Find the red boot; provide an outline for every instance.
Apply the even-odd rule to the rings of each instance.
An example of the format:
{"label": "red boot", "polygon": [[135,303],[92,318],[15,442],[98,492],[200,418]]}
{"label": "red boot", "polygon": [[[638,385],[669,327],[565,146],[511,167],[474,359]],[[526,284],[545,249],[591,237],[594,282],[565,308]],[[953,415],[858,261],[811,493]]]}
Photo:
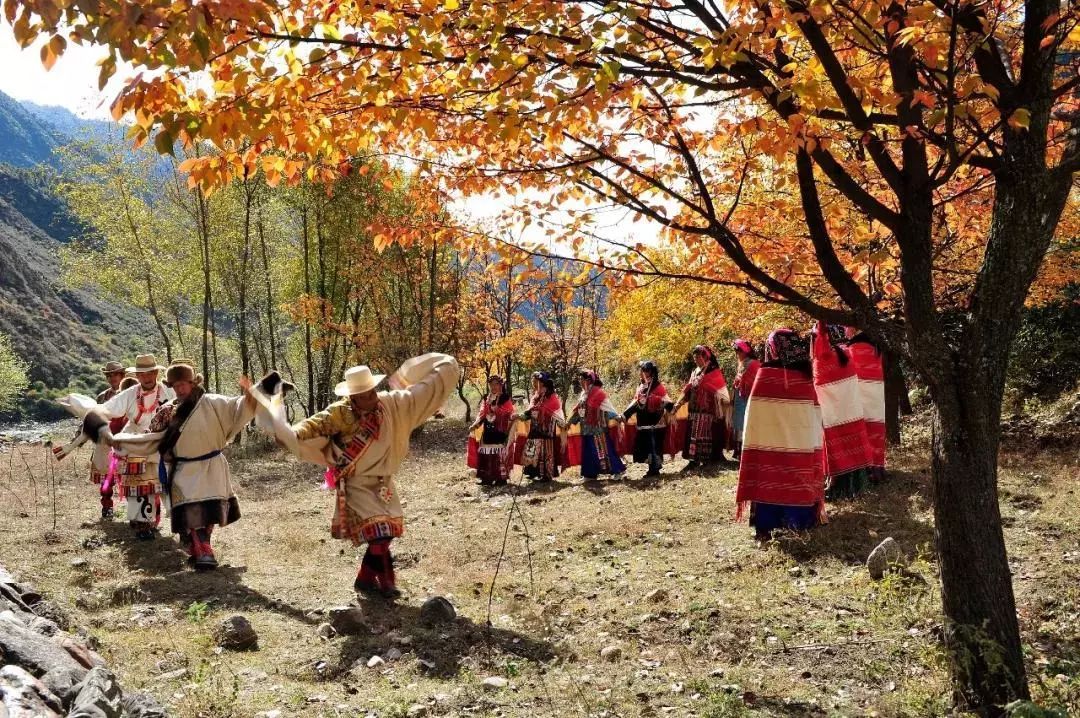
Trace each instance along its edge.
{"label": "red boot", "polygon": [[210,544],[210,531],[204,528],[192,530],[190,533],[192,545],[192,555],[194,559],[194,567],[196,571],[214,570],[218,565]]}

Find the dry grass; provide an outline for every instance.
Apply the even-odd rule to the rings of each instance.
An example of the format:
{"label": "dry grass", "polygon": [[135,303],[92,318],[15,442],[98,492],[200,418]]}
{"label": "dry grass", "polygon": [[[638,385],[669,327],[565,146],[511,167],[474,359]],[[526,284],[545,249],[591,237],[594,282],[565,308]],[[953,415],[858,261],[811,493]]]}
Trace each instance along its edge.
{"label": "dry grass", "polygon": [[[16,456],[0,455],[0,562],[69,609],[76,624],[88,626],[127,687],[150,690],[180,716],[250,716],[276,708],[284,716],[406,715],[410,706],[424,705],[427,715],[560,716],[924,716],[945,714],[949,704],[939,641],[940,618],[925,451],[911,447],[896,456],[892,480],[854,502],[833,507],[831,523],[804,537],[790,536],[759,549],[748,527],[733,523],[734,471],[682,475],[675,461],[656,482],[641,481],[642,467],[631,469],[631,481],[586,489],[575,474],[545,489],[522,489],[510,530],[486,628],[488,596],[514,492],[481,493],[463,468],[461,424],[447,419],[427,426],[398,480],[407,502],[407,536],[395,543],[405,600],[395,606],[365,601],[369,630],[357,636],[322,639],[315,633],[328,608],[351,602],[356,553],[328,536],[329,497],[319,489],[319,473],[280,454],[233,456],[244,519],[214,535],[222,569],[207,575],[188,571],[175,539],[132,542],[123,523],[101,524],[94,489],[67,464],[59,472],[55,532],[42,447],[18,447],[32,471]],[[1074,493],[1078,464],[1073,455],[1003,456],[1002,500],[1035,691],[1044,702],[1080,711],[1080,514]],[[916,558],[914,570],[923,577],[871,582],[862,564],[872,546],[891,534]],[[209,634],[219,620],[238,611],[248,616],[260,634],[259,651],[219,654]],[[453,626],[426,627],[417,614],[424,597],[448,595],[461,615]],[[480,681],[495,674],[509,679],[507,690],[485,692]],[[395,648],[404,655],[374,670],[367,659]],[[616,661],[601,660],[599,650],[615,644],[623,651]],[[90,561],[84,569],[70,566],[76,556]],[[658,587],[667,593],[657,601],[646,597]],[[36,500],[28,477],[36,473]]]}

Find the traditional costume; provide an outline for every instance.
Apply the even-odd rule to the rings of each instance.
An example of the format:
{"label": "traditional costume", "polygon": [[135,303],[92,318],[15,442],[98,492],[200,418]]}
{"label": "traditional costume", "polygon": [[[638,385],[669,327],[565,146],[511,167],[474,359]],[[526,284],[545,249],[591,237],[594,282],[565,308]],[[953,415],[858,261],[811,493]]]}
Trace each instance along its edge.
{"label": "traditional costume", "polygon": [[[160,522],[161,490],[157,469],[159,457],[156,451],[147,455],[133,454],[129,451],[114,447],[109,453],[105,472],[107,481],[118,484],[120,495],[126,498],[127,519],[139,538],[149,539]],[[125,434],[141,434],[149,431],[152,419],[160,408],[176,397],[170,389],[158,380],[150,389],[144,388],[141,382],[116,394],[103,403],[103,409],[110,418],[123,424],[120,431]],[[135,374],[163,371],[165,367],[159,365],[153,355],[137,355],[135,365],[125,371]]]}
{"label": "traditional costume", "polygon": [[740,339],[731,344],[737,355],[738,369],[733,382],[733,401],[732,424],[731,428],[734,458],[740,458],[744,431],[745,414],[751,392],[760,364],[750,342]]}
{"label": "traditional costume", "polygon": [[518,442],[520,449],[516,454],[516,462],[523,466],[523,475],[532,480],[539,482],[549,481],[559,476],[559,469],[562,458],[562,444],[559,433],[566,425],[561,400],[555,391],[553,381],[547,373],[535,372],[532,378],[537,385],[528,408],[520,417],[525,423]]}
{"label": "traditional costume", "polygon": [[[629,422],[626,428],[627,434],[633,433],[632,454],[634,463],[644,463],[648,465],[647,476],[659,475],[663,462],[663,456],[665,452],[667,432],[667,415],[673,405],[664,386],[660,381],[656,364],[650,361],[644,361],[639,364],[639,370],[648,377],[639,384],[633,401],[623,413],[623,417]],[[631,445],[628,437],[627,444]]]}
{"label": "traditional costume", "polygon": [[493,375],[489,380],[489,387],[496,386],[482,401],[478,411],[478,418],[471,428],[474,433],[469,440],[475,443],[475,465],[470,467],[476,470],[478,482],[484,485],[503,485],[507,483],[514,460],[516,417],[513,401],[505,389],[505,383],[501,377]]}
{"label": "traditional costume", "polygon": [[404,515],[393,477],[408,452],[410,436],[413,430],[438,411],[456,384],[460,371],[454,357],[433,353],[406,361],[389,380],[393,390],[378,393],[373,410],[357,412],[350,397],[373,391],[384,377],[372,374],[367,366],[351,367],[334,391],[342,400],[291,428],[285,423],[280,412],[271,417],[275,436],[302,459],[328,465],[327,482],[336,492],[335,508],[331,524],[332,537],[351,541],[354,545],[367,544],[367,550],[359,568],[354,587],[358,592],[375,592],[392,596],[398,594],[389,543],[404,532]]}
{"label": "traditional costume", "polygon": [[809,356],[809,345],[789,328],[773,331],[768,338],[765,362],[758,371],[747,407],[743,446],[736,497],[738,519],[750,508],[750,521],[759,539],[767,539],[775,529],[809,529],[824,520],[824,479],[822,467],[822,440],[821,415],[815,393]]}
{"label": "traditional costume", "polygon": [[693,371],[689,380],[684,387],[681,402],[688,405],[689,413],[683,455],[693,465],[724,459],[723,450],[727,439],[726,415],[731,407],[725,379],[712,348],[699,345],[693,351],[694,355],[703,357],[706,363]]}
{"label": "traditional costume", "polygon": [[211,545],[211,536],[215,526],[226,526],[240,519],[239,503],[232,485],[229,464],[222,452],[233,439],[254,418],[255,402],[249,394],[233,397],[206,393],[201,384],[202,379],[188,364],[173,364],[167,371],[167,383],[171,385],[184,381],[192,383],[190,391],[184,399],[175,399],[158,411],[151,423],[150,433],[162,432],[158,448],[161,458],[158,471],[160,482],[169,498],[171,527],[189,553],[195,568],[201,570],[216,568],[217,564]]}
{"label": "traditional costume", "polygon": [[848,332],[851,336],[848,340],[847,351],[852,360],[858,379],[863,414],[871,452],[871,477],[878,480],[884,478],[886,448],[885,399],[883,366],[880,351],[867,335],[848,327]]}
{"label": "traditional costume", "polygon": [[602,383],[595,371],[587,370],[581,372],[579,376],[583,389],[573,410],[571,422],[578,425],[580,433],[580,463],[582,476],[587,480],[596,480],[601,473],[611,475],[618,481],[626,470],[617,450],[620,427],[617,419],[621,417],[602,388]]}
{"label": "traditional costume", "polygon": [[868,478],[871,461],[871,454],[863,413],[859,383],[854,364],[843,349],[833,341],[833,328],[818,322],[812,332],[812,356],[814,385],[821,408],[823,426],[824,468],[826,479],[826,495],[829,500],[853,497],[863,489]]}
{"label": "traditional costume", "polygon": [[[111,520],[114,515],[114,504],[113,497],[115,482],[112,477],[108,477],[109,451],[106,447],[95,444],[91,458],[90,469],[90,481],[99,487],[101,514],[102,519]],[[110,361],[101,370],[106,379],[111,382],[116,378],[123,380],[125,368],[120,362]],[[102,404],[117,395],[123,389],[119,384],[115,387],[111,386],[97,395],[96,402]],[[109,427],[111,432],[118,433],[126,421],[125,416],[110,421]],[[105,471],[99,470],[99,466],[105,467]]]}

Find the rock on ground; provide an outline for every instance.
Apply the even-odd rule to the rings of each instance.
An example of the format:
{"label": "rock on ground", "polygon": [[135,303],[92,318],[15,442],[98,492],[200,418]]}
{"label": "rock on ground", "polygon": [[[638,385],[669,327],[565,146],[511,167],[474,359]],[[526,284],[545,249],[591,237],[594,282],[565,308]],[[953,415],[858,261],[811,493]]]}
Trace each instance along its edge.
{"label": "rock on ground", "polygon": [[430,623],[444,623],[453,621],[456,617],[456,610],[451,602],[443,596],[435,596],[425,601],[421,606],[420,615],[422,619]]}
{"label": "rock on ground", "polygon": [[877,546],[869,555],[866,563],[869,574],[875,580],[881,580],[887,571],[894,566],[903,566],[905,562],[903,553],[899,545],[892,537],[888,537]]}
{"label": "rock on ground", "polygon": [[21,667],[14,665],[6,665],[0,671],[0,714],[12,718],[50,718],[63,715],[63,708],[59,699],[43,683]]}
{"label": "rock on ground", "polygon": [[334,631],[341,635],[355,635],[364,631],[367,627],[362,609],[356,606],[342,606],[329,609],[329,622]]}
{"label": "rock on ground", "polygon": [[494,691],[508,687],[508,680],[504,678],[496,676],[484,678],[481,685],[486,689]]}
{"label": "rock on ground", "polygon": [[257,648],[258,640],[257,634],[247,617],[237,614],[224,619],[214,632],[215,641],[217,646],[231,650],[248,650]]}
{"label": "rock on ground", "polygon": [[86,676],[72,705],[68,718],[123,718],[123,695],[114,675],[104,667],[94,667]]}

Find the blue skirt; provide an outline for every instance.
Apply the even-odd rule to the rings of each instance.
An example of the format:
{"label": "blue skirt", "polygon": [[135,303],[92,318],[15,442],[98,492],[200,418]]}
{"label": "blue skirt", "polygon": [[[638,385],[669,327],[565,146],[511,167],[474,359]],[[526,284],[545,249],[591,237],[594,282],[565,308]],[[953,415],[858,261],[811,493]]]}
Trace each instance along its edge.
{"label": "blue skirt", "polygon": [[582,455],[581,460],[581,473],[584,478],[591,479],[595,478],[602,474],[610,474],[615,475],[624,473],[626,468],[618,454],[615,445],[609,435],[605,433],[595,435],[581,435],[581,442]]}
{"label": "blue skirt", "polygon": [[766,534],[778,529],[783,529],[799,531],[811,529],[818,524],[818,506],[801,507],[752,502],[750,517],[750,525],[754,527],[757,534]]}
{"label": "blue skirt", "polygon": [[742,397],[740,393],[736,389],[733,405],[733,416],[732,420],[734,437],[736,441],[742,441],[744,430],[745,414],[748,403],[748,399]]}

